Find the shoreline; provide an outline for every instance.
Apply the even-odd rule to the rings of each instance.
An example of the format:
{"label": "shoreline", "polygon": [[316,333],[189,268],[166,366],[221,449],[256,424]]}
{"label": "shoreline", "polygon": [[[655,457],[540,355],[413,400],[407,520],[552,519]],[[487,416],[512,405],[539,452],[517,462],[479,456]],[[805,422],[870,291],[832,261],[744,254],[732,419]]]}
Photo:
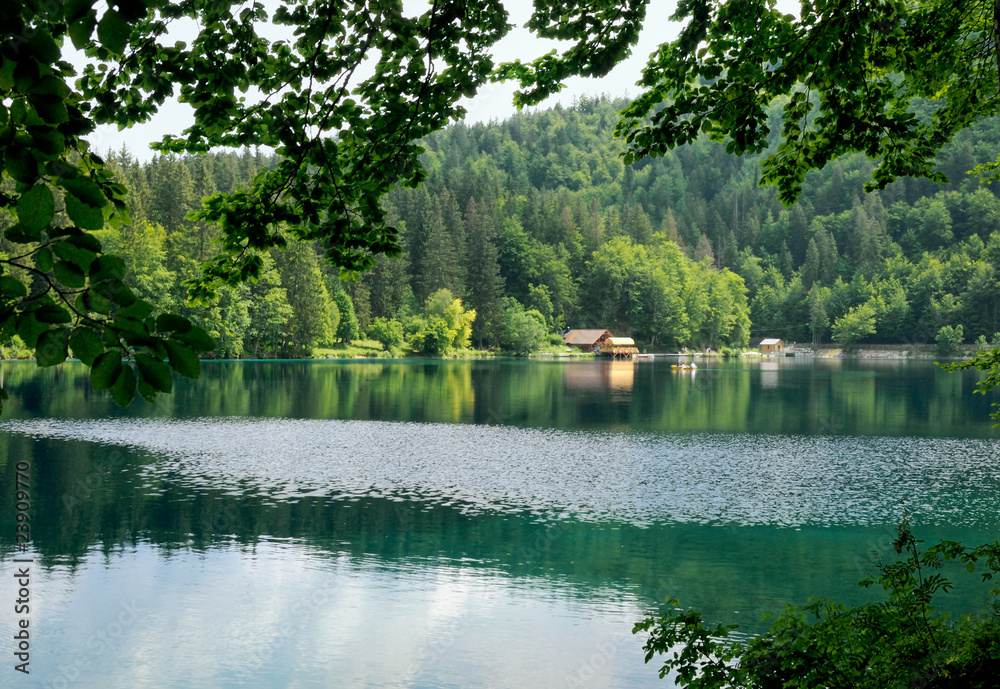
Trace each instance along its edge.
{"label": "shoreline", "polygon": [[888,359],[905,360],[909,359],[926,360],[966,360],[977,356],[977,350],[967,350],[961,354],[954,356],[943,356],[937,353],[935,346],[918,346],[877,345],[875,346],[860,346],[848,349],[822,346],[818,349],[793,347],[785,350],[785,355],[796,357],[831,358]]}
{"label": "shoreline", "polygon": [[[716,352],[658,352],[641,355],[641,358],[745,358],[749,357],[765,359],[800,358],[813,358],[834,359],[839,358],[905,360],[938,360],[957,361],[971,359],[979,353],[975,350],[967,350],[963,355],[947,357],[937,354],[933,346],[922,346],[871,345],[846,349],[830,346],[822,346],[815,350],[810,347],[789,347],[781,353],[762,354],[754,350],[731,356],[724,356]],[[467,350],[461,354],[438,357],[423,357],[415,355],[391,356],[364,356],[356,354],[341,356],[322,355],[296,359],[225,359],[203,358],[201,362],[220,361],[266,362],[286,361],[397,361],[427,359],[434,360],[548,359],[586,359],[597,360],[602,358],[588,352],[557,353],[549,352],[534,353],[526,356],[509,355],[492,352],[473,353]],[[0,357],[0,361],[35,361],[34,357]],[[69,357],[66,362],[79,362],[75,357]]]}

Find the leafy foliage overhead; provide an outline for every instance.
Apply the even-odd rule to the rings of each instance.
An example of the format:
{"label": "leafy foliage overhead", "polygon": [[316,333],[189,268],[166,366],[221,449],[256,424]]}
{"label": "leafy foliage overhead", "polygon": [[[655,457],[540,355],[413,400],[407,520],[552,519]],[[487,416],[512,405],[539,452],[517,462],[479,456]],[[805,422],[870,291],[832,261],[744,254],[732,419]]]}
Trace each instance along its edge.
{"label": "leafy foliage overhead", "polygon": [[[899,176],[923,176],[941,182],[945,178],[934,170],[934,157],[956,132],[995,110],[998,103],[996,6],[979,0],[908,2],[886,0],[858,3],[847,0],[803,0],[798,17],[781,13],[774,0],[681,0],[672,19],[686,23],[677,39],[663,44],[651,56],[640,83],[645,91],[625,110],[617,131],[630,144],[626,160],[663,153],[704,133],[727,141],[730,153],[761,152],[769,147],[768,135],[780,126],[781,142],[763,164],[763,183],[777,185],[782,202],[791,203],[798,197],[806,172],[849,152],[862,152],[879,160],[869,188],[882,188]],[[501,66],[500,76],[521,81],[518,105],[536,104],[559,88],[569,74],[598,74],[613,66],[637,38],[646,3],[624,2],[615,13],[601,3],[591,9],[573,6],[560,12],[555,1],[538,2],[530,26],[542,35],[579,41],[559,57],[551,53],[527,65],[519,61]],[[783,100],[780,122],[771,120],[765,108],[777,97]],[[916,112],[913,106],[917,98],[931,99],[933,106],[928,112]]]}
{"label": "leafy foliage overhead", "polygon": [[[214,346],[204,331],[173,315],[158,316],[124,284],[122,261],[106,255],[93,232],[129,221],[123,189],[83,139],[100,123],[125,127],[149,119],[174,91],[193,109],[194,123],[181,134],[168,136],[154,147],[163,152],[203,153],[216,146],[269,145],[281,156],[277,167],[261,171],[247,188],[209,197],[196,219],[219,225],[222,250],[189,285],[191,299],[208,303],[220,287],[259,278],[267,249],[286,245],[285,236],[319,242],[329,260],[349,272],[374,266],[372,252],[398,253],[397,231],[385,223],[379,200],[393,185],[420,183],[417,140],[465,113],[456,102],[486,81],[494,66],[487,49],[509,30],[503,5],[436,0],[419,17],[404,16],[402,2],[317,2],[286,0],[270,16],[261,3],[147,0],[40,2],[17,0],[0,6],[0,156],[5,178],[0,209],[16,212],[19,222],[3,234],[15,250],[2,258],[1,340],[18,333],[44,366],[59,363],[71,352],[94,369],[93,383],[127,404],[137,390],[149,399],[171,389],[169,369],[197,376],[197,354]],[[195,20],[201,31],[190,45],[165,41],[171,24],[185,18]],[[61,55],[69,42],[90,60],[80,76]],[[266,23],[292,27],[292,39],[269,41],[258,31]]]}
{"label": "leafy foliage overhead", "polygon": [[[631,52],[646,16],[646,0],[593,2],[536,0],[528,27],[542,37],[571,41],[567,51],[495,68],[490,49],[510,28],[503,4],[432,0],[423,12],[409,17],[400,1],[282,0],[272,12],[259,2],[139,0],[45,2],[13,0],[0,6],[0,157],[4,177],[0,207],[18,218],[4,233],[0,295],[0,340],[17,333],[50,366],[72,353],[95,367],[95,386],[109,388],[121,402],[170,390],[169,370],[197,375],[196,356],[213,345],[207,333],[189,321],[158,313],[123,282],[122,264],[105,252],[95,232],[130,221],[124,190],[83,138],[101,124],[130,125],[148,120],[174,91],[193,110],[194,124],[154,146],[164,153],[202,154],[217,146],[268,146],[278,154],[278,164],[259,171],[248,186],[210,195],[192,219],[218,227],[221,248],[188,283],[190,299],[207,304],[224,288],[261,278],[268,252],[294,239],[316,242],[329,261],[347,274],[374,267],[376,254],[398,255],[401,241],[379,202],[392,187],[418,185],[423,178],[418,141],[465,114],[458,102],[492,79],[519,79],[521,105],[539,102],[572,74],[603,75]],[[901,174],[944,179],[933,167],[934,155],[954,134],[997,106],[995,7],[983,2],[803,2],[799,18],[779,14],[771,0],[684,0],[674,18],[686,23],[679,38],[656,51],[643,76],[644,93],[626,111],[617,131],[628,143],[625,161],[687,142],[700,132],[730,139],[731,152],[762,152],[773,127],[765,106],[782,97],[781,141],[764,164],[764,181],[778,186],[783,202],[797,197],[806,171],[853,150],[878,158],[871,185],[880,188]],[[170,28],[191,19],[200,29],[192,43],[171,43]],[[70,45],[84,52],[89,62],[79,75],[61,54]],[[290,31],[288,38],[267,39],[264,25]],[[924,112],[912,107],[915,96],[931,100]],[[496,330],[496,316],[482,321]]]}

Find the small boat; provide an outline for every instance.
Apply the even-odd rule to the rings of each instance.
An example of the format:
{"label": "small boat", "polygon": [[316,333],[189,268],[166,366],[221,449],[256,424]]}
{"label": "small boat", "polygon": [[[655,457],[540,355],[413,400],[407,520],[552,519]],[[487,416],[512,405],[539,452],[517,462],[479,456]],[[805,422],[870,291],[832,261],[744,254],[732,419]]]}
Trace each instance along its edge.
{"label": "small boat", "polygon": [[670,366],[674,370],[678,370],[693,371],[697,370],[697,365],[692,363],[693,364],[674,364]]}

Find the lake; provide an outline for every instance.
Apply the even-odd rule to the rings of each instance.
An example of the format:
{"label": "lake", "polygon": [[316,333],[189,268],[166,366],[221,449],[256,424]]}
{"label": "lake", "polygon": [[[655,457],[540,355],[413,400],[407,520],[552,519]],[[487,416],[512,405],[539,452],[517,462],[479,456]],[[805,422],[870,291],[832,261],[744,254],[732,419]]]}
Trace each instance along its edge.
{"label": "lake", "polygon": [[[852,604],[872,594],[856,584],[872,567],[873,551],[888,555],[899,517],[908,510],[918,537],[982,542],[1000,537],[1000,443],[988,415],[997,397],[972,394],[978,373],[946,373],[927,361],[772,359],[703,361],[697,374],[673,372],[667,360],[615,362],[557,360],[205,362],[200,381],[176,380],[175,394],[122,410],[91,388],[82,364],[39,370],[30,362],[3,362],[4,383],[11,396],[0,420],[0,604],[4,629],[13,629],[16,464],[31,463],[31,552],[31,644],[31,676],[16,676],[18,687],[667,687],[646,664],[632,623],[673,597],[749,634],[765,631],[764,614],[821,594]],[[984,591],[965,584],[951,593],[947,605],[957,611],[977,609]],[[11,633],[3,633],[0,654],[13,666]]]}

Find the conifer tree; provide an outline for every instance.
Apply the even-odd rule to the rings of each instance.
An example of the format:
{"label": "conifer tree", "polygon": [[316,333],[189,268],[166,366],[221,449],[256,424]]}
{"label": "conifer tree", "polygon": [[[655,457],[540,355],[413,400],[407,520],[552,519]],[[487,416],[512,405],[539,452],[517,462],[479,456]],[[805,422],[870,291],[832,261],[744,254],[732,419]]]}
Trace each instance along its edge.
{"label": "conifer tree", "polygon": [[467,271],[468,277],[468,305],[478,313],[473,328],[472,336],[478,347],[497,345],[503,314],[503,301],[505,281],[500,272],[495,242],[496,230],[496,220],[491,208],[485,207],[481,210],[475,199],[470,198],[465,215],[465,224],[468,240]]}
{"label": "conifer tree", "polygon": [[332,302],[326,287],[314,249],[310,245],[302,243],[292,243],[283,251],[274,251],[272,255],[281,279],[281,284],[286,290],[287,299],[292,311],[281,350],[283,356],[292,358],[310,356],[314,348],[321,344],[331,342],[338,326],[338,321],[343,320],[337,305]]}

